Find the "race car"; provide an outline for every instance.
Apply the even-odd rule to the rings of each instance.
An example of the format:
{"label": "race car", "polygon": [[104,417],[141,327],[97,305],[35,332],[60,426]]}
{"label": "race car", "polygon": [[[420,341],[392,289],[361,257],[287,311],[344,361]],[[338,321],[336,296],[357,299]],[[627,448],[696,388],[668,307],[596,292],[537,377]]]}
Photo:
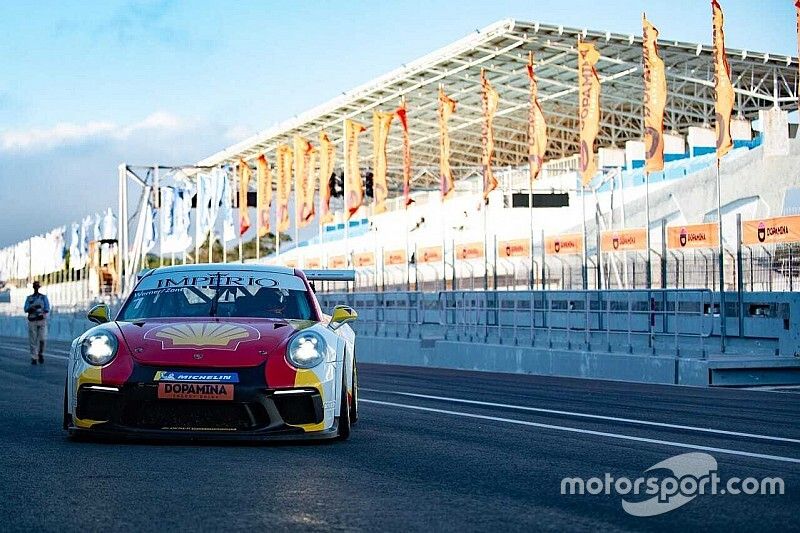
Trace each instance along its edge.
{"label": "race car", "polygon": [[348,324],[358,317],[352,307],[336,306],[328,316],[321,311],[312,284],[318,280],[353,281],[353,271],[305,271],[277,266],[209,264],[166,267],[144,272],[112,321],[106,304],[93,307],[87,317],[97,324],[71,343],[62,422],[70,436],[123,436],[219,439],[348,439],[358,416],[358,379],[354,348],[354,332]]}

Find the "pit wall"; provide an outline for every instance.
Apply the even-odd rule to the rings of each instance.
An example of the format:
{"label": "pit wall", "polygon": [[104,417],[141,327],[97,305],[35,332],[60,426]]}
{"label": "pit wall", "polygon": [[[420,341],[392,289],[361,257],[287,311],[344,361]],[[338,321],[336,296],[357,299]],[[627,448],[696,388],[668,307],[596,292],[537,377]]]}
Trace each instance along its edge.
{"label": "pit wall", "polygon": [[[323,309],[329,312],[338,303],[355,307],[360,318],[352,325],[357,334],[357,357],[360,362],[686,385],[771,385],[800,383],[800,293],[754,293],[726,293],[726,333],[723,352],[718,294],[703,290],[653,291],[484,291],[337,293],[317,294]],[[69,342],[93,325],[85,317],[85,311],[53,312],[49,320],[49,339]],[[22,315],[0,315],[0,336],[27,337],[27,322]]]}

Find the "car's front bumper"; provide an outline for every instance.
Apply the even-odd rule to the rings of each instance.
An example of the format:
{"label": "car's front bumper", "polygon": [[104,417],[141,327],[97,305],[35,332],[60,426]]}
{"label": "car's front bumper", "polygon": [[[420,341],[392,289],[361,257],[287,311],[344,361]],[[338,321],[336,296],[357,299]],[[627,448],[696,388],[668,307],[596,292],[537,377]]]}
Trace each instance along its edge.
{"label": "car's front bumper", "polygon": [[159,382],[153,379],[154,368],[136,366],[130,380],[121,386],[110,386],[102,384],[82,384],[77,387],[74,415],[68,429],[74,434],[85,434],[150,438],[249,439],[289,440],[336,437],[336,423],[324,425],[325,411],[320,389],[312,386],[289,389],[272,389],[265,383],[263,366],[244,369],[235,369],[240,379],[233,386],[233,398],[226,400],[175,399],[160,398],[158,392]]}

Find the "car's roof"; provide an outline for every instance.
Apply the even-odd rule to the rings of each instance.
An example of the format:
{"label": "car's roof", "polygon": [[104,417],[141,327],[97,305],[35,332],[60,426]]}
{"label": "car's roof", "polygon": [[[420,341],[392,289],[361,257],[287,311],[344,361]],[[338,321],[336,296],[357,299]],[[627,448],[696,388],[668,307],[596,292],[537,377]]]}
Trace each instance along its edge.
{"label": "car's roof", "polygon": [[203,263],[199,264],[179,265],[159,267],[148,272],[147,275],[154,274],[159,274],[181,273],[202,271],[206,272],[211,271],[234,272],[250,272],[273,273],[292,275],[294,274],[294,268],[275,265],[269,265],[253,263]]}

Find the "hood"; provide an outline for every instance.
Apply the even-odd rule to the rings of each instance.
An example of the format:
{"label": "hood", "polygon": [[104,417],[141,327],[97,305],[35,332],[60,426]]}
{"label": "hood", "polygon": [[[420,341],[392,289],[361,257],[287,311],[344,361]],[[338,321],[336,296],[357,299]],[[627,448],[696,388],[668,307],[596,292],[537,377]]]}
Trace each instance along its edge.
{"label": "hood", "polygon": [[302,325],[294,321],[266,319],[248,319],[199,318],[195,319],[153,319],[117,323],[132,357],[139,363],[158,366],[203,367],[248,367],[260,365],[270,356],[276,353],[283,354],[289,339]]}

